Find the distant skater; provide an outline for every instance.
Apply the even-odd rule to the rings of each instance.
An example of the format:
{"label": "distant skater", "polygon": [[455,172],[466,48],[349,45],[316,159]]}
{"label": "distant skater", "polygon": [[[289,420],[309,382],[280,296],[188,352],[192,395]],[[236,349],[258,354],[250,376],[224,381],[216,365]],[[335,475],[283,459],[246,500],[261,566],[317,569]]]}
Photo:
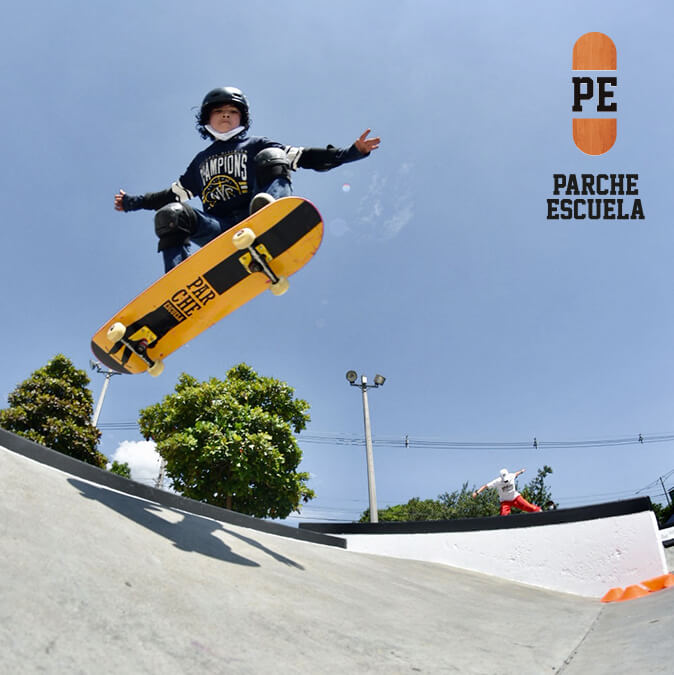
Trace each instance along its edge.
{"label": "distant skater", "polygon": [[515,481],[518,476],[525,472],[524,468],[514,473],[510,473],[506,468],[501,469],[499,477],[483,485],[472,493],[472,498],[476,498],[477,495],[488,488],[496,488],[499,494],[500,504],[500,516],[510,515],[512,507],[529,512],[541,512],[541,507],[530,503],[524,499],[516,489],[515,485]]}

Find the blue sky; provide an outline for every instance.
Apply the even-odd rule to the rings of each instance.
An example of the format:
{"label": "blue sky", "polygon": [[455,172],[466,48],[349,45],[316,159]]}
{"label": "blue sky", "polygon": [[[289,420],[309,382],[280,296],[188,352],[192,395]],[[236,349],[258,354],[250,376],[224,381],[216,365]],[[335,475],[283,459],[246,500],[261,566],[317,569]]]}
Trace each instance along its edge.
{"label": "blue sky", "polygon": [[[368,506],[360,393],[343,378],[347,370],[388,377],[384,387],[370,393],[379,508],[486,482],[503,466],[528,469],[520,485],[545,464],[554,468],[548,482],[561,507],[648,494],[664,500],[658,477],[674,488],[672,442],[647,442],[660,435],[674,435],[674,321],[670,310],[674,237],[670,215],[673,110],[671,32],[674,11],[668,2],[528,2],[354,1],[226,4],[164,1],[102,3],[66,0],[12,8],[3,16],[0,116],[5,257],[0,273],[4,324],[0,406],[14,387],[59,352],[88,370],[90,337],[103,322],[162,273],[150,212],[123,214],[113,211],[113,195],[121,188],[132,194],[163,189],[176,179],[204,144],[194,128],[194,109],[213,86],[239,86],[250,99],[254,133],[296,146],[349,145],[368,127],[382,138],[382,147],[366,160],[325,173],[301,171],[294,175],[295,192],[314,201],[323,215],[327,230],[317,257],[291,280],[291,292],[282,297],[260,296],[169,358],[163,376],[113,377],[102,412],[102,451],[110,457],[141,440],[136,430],[120,428],[172,390],[181,371],[205,380],[244,360],[262,374],[284,379],[311,403],[310,441],[299,438],[318,498],[302,511],[305,519],[355,519]],[[579,152],[571,138],[571,50],[578,36],[590,31],[605,32],[618,50],[618,140],[608,154],[592,157]],[[636,173],[646,220],[546,220],[554,173]],[[647,443],[546,448],[546,442],[635,439],[641,432]],[[91,372],[94,397],[99,397],[104,377]]]}

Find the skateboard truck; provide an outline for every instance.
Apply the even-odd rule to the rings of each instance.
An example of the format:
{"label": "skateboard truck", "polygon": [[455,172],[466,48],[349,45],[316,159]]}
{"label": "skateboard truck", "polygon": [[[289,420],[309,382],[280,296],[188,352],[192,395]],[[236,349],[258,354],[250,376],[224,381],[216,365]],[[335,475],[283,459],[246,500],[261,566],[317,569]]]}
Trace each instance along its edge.
{"label": "skateboard truck", "polygon": [[255,233],[249,228],[243,228],[235,233],[232,238],[232,242],[237,249],[243,251],[248,251],[238,259],[249,274],[260,272],[264,273],[269,279],[271,283],[271,292],[275,295],[281,295],[287,291],[289,287],[289,283],[287,278],[277,276],[269,266],[268,263],[272,258],[265,246],[261,244],[253,246],[256,238]]}
{"label": "skateboard truck", "polygon": [[114,344],[120,343],[136,355],[148,365],[148,371],[151,375],[156,377],[162,373],[164,368],[163,361],[159,360],[155,361],[148,356],[146,352],[149,345],[158,338],[146,325],[127,338],[125,334],[127,330],[126,326],[120,322],[116,322],[109,327],[106,336],[108,341]]}

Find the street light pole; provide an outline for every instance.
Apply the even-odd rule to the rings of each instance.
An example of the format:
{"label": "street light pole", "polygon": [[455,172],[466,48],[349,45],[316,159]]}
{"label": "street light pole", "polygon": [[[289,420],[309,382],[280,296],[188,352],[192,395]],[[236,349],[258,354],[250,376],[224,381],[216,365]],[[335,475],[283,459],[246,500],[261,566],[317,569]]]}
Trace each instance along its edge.
{"label": "street light pole", "polygon": [[102,390],[96,405],[92,420],[92,426],[96,427],[103,403],[111,377],[120,373],[110,370],[103,370],[100,365],[92,360],[90,362],[91,368],[97,372],[105,375],[105,379]]}
{"label": "street light pole", "polygon": [[378,514],[376,494],[373,453],[371,435],[371,430],[367,390],[367,378],[363,375],[361,380],[361,384],[363,405],[364,427],[366,446],[366,455],[368,482],[368,488],[370,512],[370,522],[374,523],[378,523]]}
{"label": "street light pole", "polygon": [[370,518],[371,523],[378,523],[378,515],[375,480],[370,418],[367,392],[368,388],[377,388],[385,383],[386,378],[381,375],[377,374],[374,379],[374,384],[369,385],[365,374],[361,378],[361,383],[357,385],[356,381],[358,377],[355,371],[350,370],[346,374],[346,378],[350,385],[360,387],[362,394],[364,425],[366,448],[366,456],[368,483],[368,487]]}

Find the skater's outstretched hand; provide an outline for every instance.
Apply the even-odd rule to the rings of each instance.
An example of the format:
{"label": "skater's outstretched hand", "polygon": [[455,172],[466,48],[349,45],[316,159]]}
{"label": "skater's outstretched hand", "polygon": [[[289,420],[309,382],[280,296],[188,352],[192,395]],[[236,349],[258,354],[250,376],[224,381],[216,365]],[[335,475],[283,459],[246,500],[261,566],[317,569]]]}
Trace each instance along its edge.
{"label": "skater's outstretched hand", "polygon": [[115,195],[114,200],[114,209],[120,211],[124,211],[123,204],[123,198],[126,193],[120,189],[119,193]]}
{"label": "skater's outstretched hand", "polygon": [[377,137],[371,138],[366,138],[371,131],[371,129],[367,129],[355,142],[356,148],[363,154],[368,154],[379,147],[381,138]]}

